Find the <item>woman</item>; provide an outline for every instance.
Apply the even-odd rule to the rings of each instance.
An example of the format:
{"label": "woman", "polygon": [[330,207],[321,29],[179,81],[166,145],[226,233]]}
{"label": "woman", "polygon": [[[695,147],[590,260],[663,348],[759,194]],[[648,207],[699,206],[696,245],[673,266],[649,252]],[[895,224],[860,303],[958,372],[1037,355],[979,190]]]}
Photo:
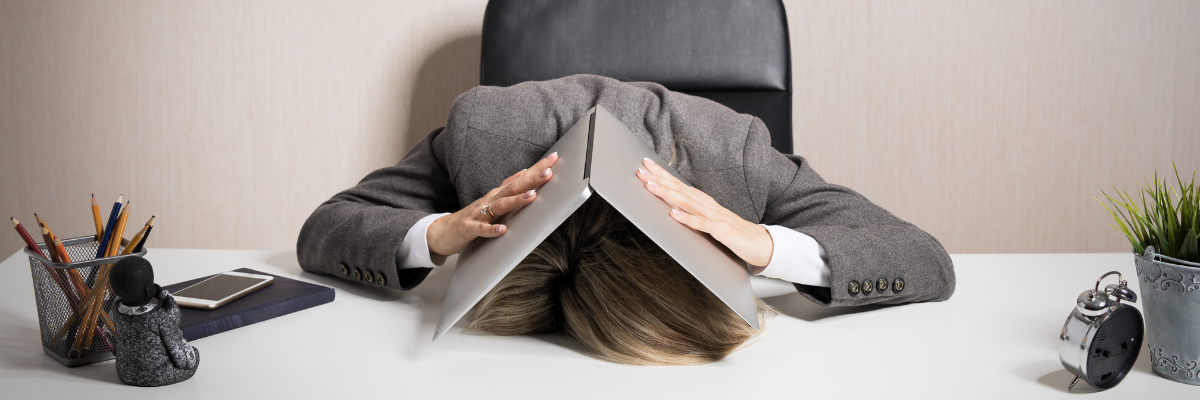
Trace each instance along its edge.
{"label": "woman", "polygon": [[[507,227],[491,222],[538,199],[536,189],[552,178],[556,154],[538,160],[570,126],[595,105],[603,106],[695,186],[687,187],[649,161],[629,170],[645,183],[646,189],[670,205],[674,220],[709,234],[749,264],[752,272],[793,282],[800,294],[822,305],[837,306],[947,300],[956,284],[950,258],[936,239],[848,189],[824,182],[802,157],[781,154],[770,147],[768,132],[761,121],[701,98],[675,93],[653,83],[625,83],[597,76],[579,75],[551,81],[525,83],[506,88],[478,87],[455,99],[446,127],[432,132],[396,165],[372,172],[361,182],[318,207],[303,226],[296,249],[303,269],[402,290],[417,286],[433,268],[477,238],[505,235]],[[754,334],[745,323],[603,201],[595,200],[576,212],[477,305],[469,329],[498,334],[561,332],[575,339],[595,356],[619,362],[641,364],[703,363],[722,359]]]}

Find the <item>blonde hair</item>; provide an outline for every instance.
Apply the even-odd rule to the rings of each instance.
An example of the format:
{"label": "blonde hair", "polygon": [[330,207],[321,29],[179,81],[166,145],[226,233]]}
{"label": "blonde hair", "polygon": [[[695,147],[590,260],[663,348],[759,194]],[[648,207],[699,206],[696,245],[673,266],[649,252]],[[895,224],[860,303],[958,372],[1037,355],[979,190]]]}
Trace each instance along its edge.
{"label": "blonde hair", "polygon": [[[560,333],[573,339],[595,357],[619,363],[649,365],[704,364],[720,360],[739,348],[757,332],[599,196],[593,196],[546,239],[477,304],[467,326],[467,332],[503,335]],[[771,308],[758,300],[760,318]]]}

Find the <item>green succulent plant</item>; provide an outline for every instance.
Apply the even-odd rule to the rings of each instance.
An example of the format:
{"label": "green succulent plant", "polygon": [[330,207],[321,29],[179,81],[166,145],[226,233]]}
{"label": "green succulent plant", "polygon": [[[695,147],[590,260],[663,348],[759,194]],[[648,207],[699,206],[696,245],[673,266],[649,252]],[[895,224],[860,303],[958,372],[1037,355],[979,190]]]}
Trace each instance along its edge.
{"label": "green succulent plant", "polygon": [[1156,172],[1153,182],[1148,181],[1141,185],[1140,198],[1140,206],[1129,193],[1112,186],[1118,197],[1114,199],[1102,190],[1100,191],[1113,207],[1097,199],[1114,218],[1116,225],[1110,225],[1122,232],[1129,240],[1137,254],[1144,255],[1146,248],[1152,245],[1159,254],[1191,262],[1200,262],[1200,191],[1195,184],[1196,180],[1195,170],[1190,181],[1185,183],[1173,163],[1178,188],[1171,188],[1165,178],[1160,180]]}

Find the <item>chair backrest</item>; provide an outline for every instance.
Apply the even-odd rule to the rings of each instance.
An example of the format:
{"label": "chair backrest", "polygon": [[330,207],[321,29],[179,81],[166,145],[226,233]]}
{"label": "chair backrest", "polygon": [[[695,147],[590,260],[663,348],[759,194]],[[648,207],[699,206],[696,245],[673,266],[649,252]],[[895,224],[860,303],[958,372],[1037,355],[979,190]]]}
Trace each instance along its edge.
{"label": "chair backrest", "polygon": [[486,8],[482,33],[481,85],[507,86],[527,81],[549,80],[580,73],[600,75],[630,81],[652,81],[673,90],[711,99],[736,111],[753,115],[763,120],[771,134],[773,147],[786,154],[792,153],[792,93],[789,38],[785,12],[781,0],[491,0]]}

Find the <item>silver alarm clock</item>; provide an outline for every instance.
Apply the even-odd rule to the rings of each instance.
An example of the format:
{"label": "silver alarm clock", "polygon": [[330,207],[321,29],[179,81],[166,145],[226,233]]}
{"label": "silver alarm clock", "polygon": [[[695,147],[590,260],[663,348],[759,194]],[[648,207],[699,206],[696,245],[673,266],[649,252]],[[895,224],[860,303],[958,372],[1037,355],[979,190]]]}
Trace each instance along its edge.
{"label": "silver alarm clock", "polygon": [[[1101,276],[1093,289],[1081,293],[1077,300],[1077,305],[1065,322],[1060,337],[1059,355],[1062,365],[1075,376],[1067,390],[1072,389],[1081,379],[1098,390],[1107,390],[1117,385],[1127,374],[1137,359],[1144,336],[1143,318],[1139,310],[1121,301],[1136,302],[1136,296],[1118,271],[1112,271]],[[1116,274],[1120,283],[1107,285],[1103,291],[1099,290],[1101,281],[1106,277]]]}

